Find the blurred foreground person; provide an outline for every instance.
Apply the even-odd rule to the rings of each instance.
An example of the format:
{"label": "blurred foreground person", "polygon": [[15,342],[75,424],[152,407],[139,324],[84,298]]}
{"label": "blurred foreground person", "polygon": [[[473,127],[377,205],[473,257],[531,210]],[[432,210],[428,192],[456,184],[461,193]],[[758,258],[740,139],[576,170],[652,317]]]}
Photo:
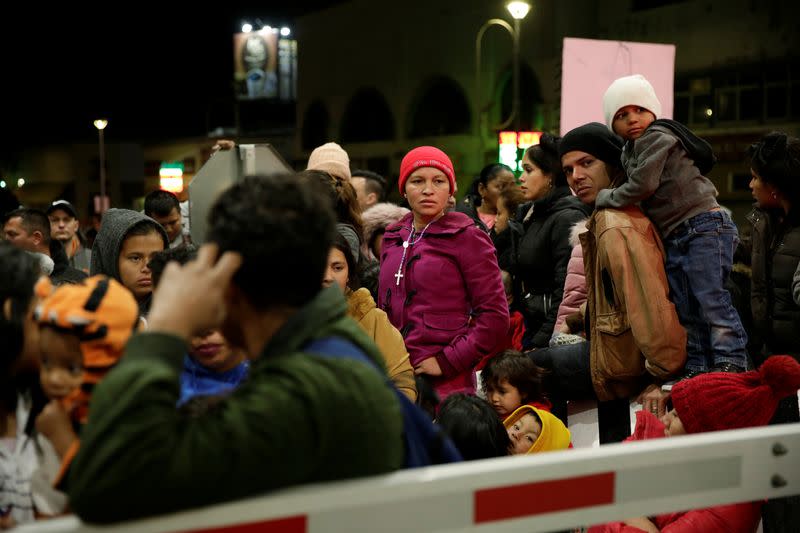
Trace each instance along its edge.
{"label": "blurred foreground person", "polygon": [[[332,358],[305,348],[314,341],[333,338],[355,345],[380,367],[381,356],[357,324],[346,316],[347,307],[340,291],[320,289],[335,226],[334,216],[324,193],[310,183],[302,184],[295,175],[246,178],[220,194],[209,214],[208,243],[199,249],[197,259],[183,266],[170,262],[164,272],[150,310],[148,331],[132,337],[120,365],[94,390],[91,418],[81,436],[81,446],[68,477],[69,502],[80,517],[88,522],[113,522],[238,499],[297,484],[379,474],[400,468],[404,458],[401,415],[397,397],[377,368],[349,358]],[[244,349],[252,362],[248,379],[210,411],[192,418],[174,408],[180,396],[180,374],[190,338],[218,327],[230,344]]]}
{"label": "blurred foreground person", "polygon": [[46,401],[39,385],[38,329],[33,318],[33,310],[35,305],[34,286],[41,273],[37,259],[30,254],[7,243],[0,242],[0,335],[4,346],[0,352],[0,436],[4,445],[0,447],[0,529],[5,529],[34,520],[36,509],[31,482],[32,475],[40,463],[34,421]]}

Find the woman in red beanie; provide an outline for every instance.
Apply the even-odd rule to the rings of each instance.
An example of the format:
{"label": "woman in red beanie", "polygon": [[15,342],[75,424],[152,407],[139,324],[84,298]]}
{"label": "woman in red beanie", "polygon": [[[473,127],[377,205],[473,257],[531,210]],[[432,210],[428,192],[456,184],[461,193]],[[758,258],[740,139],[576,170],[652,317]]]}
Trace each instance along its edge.
{"label": "woman in red beanie", "polygon": [[[696,377],[680,381],[673,386],[671,397],[674,408],[660,420],[650,412],[643,410],[638,412],[635,432],[628,440],[632,441],[724,430],[766,426],[784,398],[796,395],[800,384],[800,364],[790,356],[776,355],[767,359],[759,369],[737,374],[720,372],[702,374]],[[706,532],[751,533],[757,531],[762,501],[733,504],[648,517],[641,517],[590,528],[588,533],[619,533],[654,532],[673,533]]]}
{"label": "woman in red beanie", "polygon": [[472,219],[462,213],[446,210],[448,199],[455,191],[456,183],[452,162],[444,152],[430,145],[412,149],[402,160],[399,181],[400,193],[407,199],[411,212],[385,230],[382,250],[379,289],[379,306],[384,309],[393,325],[402,333],[416,374],[430,380],[440,400],[455,392],[475,393],[473,367],[481,359],[499,348],[508,330],[509,314],[494,247],[488,236],[476,227]]}

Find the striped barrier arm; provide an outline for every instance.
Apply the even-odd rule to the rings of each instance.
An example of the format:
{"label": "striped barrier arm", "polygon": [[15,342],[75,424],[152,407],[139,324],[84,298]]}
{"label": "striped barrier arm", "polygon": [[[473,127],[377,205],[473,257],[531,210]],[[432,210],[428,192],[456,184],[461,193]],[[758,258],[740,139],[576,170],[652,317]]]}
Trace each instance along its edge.
{"label": "striped barrier arm", "polygon": [[382,533],[478,531],[505,532],[541,532],[595,524],[632,517],[800,494],[800,423],[712,433],[541,454],[536,456],[517,456],[410,470],[369,478],[295,487],[254,498],[100,528],[85,525],[73,517],[38,522],[18,529],[20,533],[138,532],[247,533],[253,532],[302,533],[377,531]]}

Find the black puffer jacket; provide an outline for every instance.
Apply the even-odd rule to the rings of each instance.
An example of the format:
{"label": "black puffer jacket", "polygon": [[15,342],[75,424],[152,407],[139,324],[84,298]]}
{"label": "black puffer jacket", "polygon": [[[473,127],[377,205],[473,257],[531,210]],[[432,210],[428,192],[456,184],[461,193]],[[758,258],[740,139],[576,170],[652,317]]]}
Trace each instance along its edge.
{"label": "black puffer jacket", "polygon": [[752,272],[751,305],[755,330],[763,340],[767,354],[791,354],[797,357],[800,353],[800,307],[794,301],[791,291],[793,276],[800,261],[800,213],[794,211],[781,218],[781,213],[754,208],[746,217],[752,226]]}
{"label": "black puffer jacket", "polygon": [[592,210],[572,195],[567,186],[557,188],[543,198],[520,206],[516,219],[509,222],[509,228],[494,237],[500,267],[513,275],[515,282],[515,298],[526,320],[526,337],[524,341],[525,348],[548,346],[555,324],[558,308],[562,299],[567,267],[572,249],[569,241],[571,229],[575,223],[588,217]]}

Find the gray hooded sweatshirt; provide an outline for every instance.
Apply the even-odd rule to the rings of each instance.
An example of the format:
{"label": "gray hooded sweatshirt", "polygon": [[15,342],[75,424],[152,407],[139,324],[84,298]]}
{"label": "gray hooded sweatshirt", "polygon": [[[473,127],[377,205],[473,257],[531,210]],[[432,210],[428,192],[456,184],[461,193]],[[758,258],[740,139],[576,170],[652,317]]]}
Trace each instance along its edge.
{"label": "gray hooded sweatshirt", "polygon": [[103,274],[121,282],[118,264],[119,255],[126,235],[137,223],[144,221],[151,222],[163,239],[165,249],[169,248],[169,242],[167,234],[161,225],[151,218],[143,214],[133,210],[113,208],[106,211],[103,216],[101,226],[92,247],[91,268],[91,275]]}

